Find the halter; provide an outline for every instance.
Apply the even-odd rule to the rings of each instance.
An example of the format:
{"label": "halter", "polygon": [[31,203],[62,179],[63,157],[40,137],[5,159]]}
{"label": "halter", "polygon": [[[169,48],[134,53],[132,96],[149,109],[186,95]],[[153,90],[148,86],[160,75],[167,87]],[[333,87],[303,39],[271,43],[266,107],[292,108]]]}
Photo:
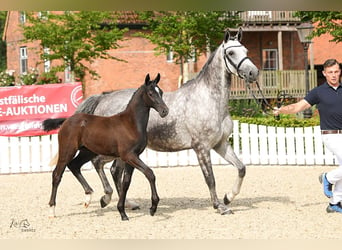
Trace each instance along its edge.
{"label": "halter", "polygon": [[[230,57],[226,55],[226,50],[230,48],[237,47],[242,47],[242,45],[238,45],[230,46],[226,48],[225,49],[223,44],[222,43],[223,51],[223,56],[226,67],[230,72],[232,72],[229,67],[228,64],[228,63],[235,68],[239,77],[242,79],[244,79],[243,76],[240,75],[240,70],[239,72],[240,67],[245,60],[248,59],[250,60],[249,56],[248,58],[247,56],[242,59],[237,65],[235,64],[234,63]],[[227,61],[228,59],[228,62]]]}

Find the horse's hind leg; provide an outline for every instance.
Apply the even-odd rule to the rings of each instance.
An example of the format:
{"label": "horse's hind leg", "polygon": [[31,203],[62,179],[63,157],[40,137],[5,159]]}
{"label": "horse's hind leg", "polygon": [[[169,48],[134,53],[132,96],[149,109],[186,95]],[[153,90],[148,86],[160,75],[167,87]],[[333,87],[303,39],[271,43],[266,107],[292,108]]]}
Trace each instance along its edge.
{"label": "horse's hind leg", "polygon": [[98,156],[94,158],[93,157],[92,162],[98,174],[100,179],[103,186],[105,195],[101,197],[100,202],[102,208],[106,207],[110,202],[112,198],[113,189],[112,188],[108,180],[104,171],[104,165],[108,162],[112,160],[112,157],[110,157]]}
{"label": "horse's hind leg", "polygon": [[205,146],[200,143],[195,143],[195,141],[192,145],[192,146],[197,155],[198,161],[205,179],[206,183],[208,186],[210,193],[213,206],[221,215],[230,214],[233,212],[226,206],[221,202],[219,200],[217,196],[215,178],[214,179],[214,174],[212,169],[212,165],[210,157],[210,152],[209,150],[205,148]]}
{"label": "horse's hind leg", "polygon": [[82,165],[89,161],[97,155],[85,148],[81,148],[83,149],[80,149],[79,153],[68,165],[68,167],[73,174],[76,178],[81,184],[85,192],[86,196],[84,206],[88,207],[91,202],[91,198],[93,191],[93,190],[87,182],[83,175],[82,174],[80,168],[81,170]]}
{"label": "horse's hind leg", "polygon": [[[125,167],[126,163],[120,159],[115,159],[110,169],[111,174],[119,197],[120,197],[122,184],[123,176],[123,172]],[[139,204],[130,199],[126,199],[125,206],[127,208],[129,208],[133,210],[140,209],[140,208]]]}
{"label": "horse's hind leg", "polygon": [[[72,150],[72,149],[68,150],[65,150],[60,153],[58,159],[57,164],[55,168],[52,173],[52,189],[49,203],[50,209],[50,213],[49,217],[55,217],[55,212],[56,200],[57,190],[60,183],[67,164],[73,157],[77,151],[76,149]],[[61,145],[58,150],[61,151]]]}
{"label": "horse's hind leg", "polygon": [[128,164],[125,168],[122,183],[122,187],[120,191],[119,199],[117,205],[118,210],[121,216],[122,221],[123,220],[127,220],[129,219],[126,213],[125,212],[125,202],[128,189],[130,185],[132,176],[134,169],[134,168],[129,165]]}
{"label": "horse's hind leg", "polygon": [[225,194],[224,198],[224,202],[227,206],[240,192],[241,188],[244,177],[246,173],[246,168],[244,164],[239,160],[234,151],[232,147],[227,140],[222,140],[222,142],[215,147],[214,150],[220,155],[228,162],[230,163],[238,169],[238,176],[235,182],[231,191],[227,194]]}

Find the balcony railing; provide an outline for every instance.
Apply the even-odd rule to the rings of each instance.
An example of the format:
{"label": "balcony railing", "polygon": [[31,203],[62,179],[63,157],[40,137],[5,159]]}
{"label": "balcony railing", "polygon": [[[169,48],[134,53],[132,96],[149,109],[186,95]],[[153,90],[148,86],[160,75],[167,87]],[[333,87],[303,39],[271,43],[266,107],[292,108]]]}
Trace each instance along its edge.
{"label": "balcony railing", "polygon": [[[280,71],[260,71],[259,76],[258,82],[260,86],[262,93],[260,93],[255,82],[250,85],[251,90],[257,98],[262,98],[262,95],[263,94],[266,98],[276,98],[279,92],[279,91],[283,91],[287,94],[295,98],[300,98],[304,97],[306,93],[305,80],[305,70],[284,70]],[[231,90],[230,95],[231,99],[249,99],[253,98],[249,90],[247,89],[245,81],[233,75],[232,79]],[[309,70],[309,90],[318,85],[317,84],[317,74],[316,70]]]}
{"label": "balcony railing", "polygon": [[255,22],[259,23],[268,22],[266,23],[273,22],[271,23],[278,22],[276,23],[291,22],[300,22],[300,20],[298,17],[294,17],[294,15],[295,11],[244,11],[246,12],[242,12],[239,14],[242,21],[247,23],[251,22],[255,23]]}

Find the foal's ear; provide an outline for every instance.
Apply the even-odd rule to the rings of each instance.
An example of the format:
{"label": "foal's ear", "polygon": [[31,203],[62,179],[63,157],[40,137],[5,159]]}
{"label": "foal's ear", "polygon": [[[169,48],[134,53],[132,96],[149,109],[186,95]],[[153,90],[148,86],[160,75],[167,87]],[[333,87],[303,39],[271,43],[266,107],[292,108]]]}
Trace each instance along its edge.
{"label": "foal's ear", "polygon": [[156,85],[160,80],[160,73],[158,73],[156,79],[154,81]]}
{"label": "foal's ear", "polygon": [[224,42],[226,43],[230,38],[230,33],[229,29],[226,29],[224,37]]}
{"label": "foal's ear", "polygon": [[238,41],[241,42],[242,38],[242,28],[240,27],[236,36]]}
{"label": "foal's ear", "polygon": [[150,81],[150,76],[148,73],[145,78],[145,85],[148,85]]}

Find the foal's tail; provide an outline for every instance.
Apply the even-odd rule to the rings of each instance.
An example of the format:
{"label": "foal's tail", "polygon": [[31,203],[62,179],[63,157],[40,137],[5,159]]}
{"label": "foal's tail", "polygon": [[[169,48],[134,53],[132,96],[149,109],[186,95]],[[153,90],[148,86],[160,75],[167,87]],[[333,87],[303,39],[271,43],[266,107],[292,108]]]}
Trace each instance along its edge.
{"label": "foal's tail", "polygon": [[60,127],[61,125],[67,118],[57,118],[55,119],[48,119],[44,120],[42,124],[43,128],[44,131],[48,131],[56,129]]}

